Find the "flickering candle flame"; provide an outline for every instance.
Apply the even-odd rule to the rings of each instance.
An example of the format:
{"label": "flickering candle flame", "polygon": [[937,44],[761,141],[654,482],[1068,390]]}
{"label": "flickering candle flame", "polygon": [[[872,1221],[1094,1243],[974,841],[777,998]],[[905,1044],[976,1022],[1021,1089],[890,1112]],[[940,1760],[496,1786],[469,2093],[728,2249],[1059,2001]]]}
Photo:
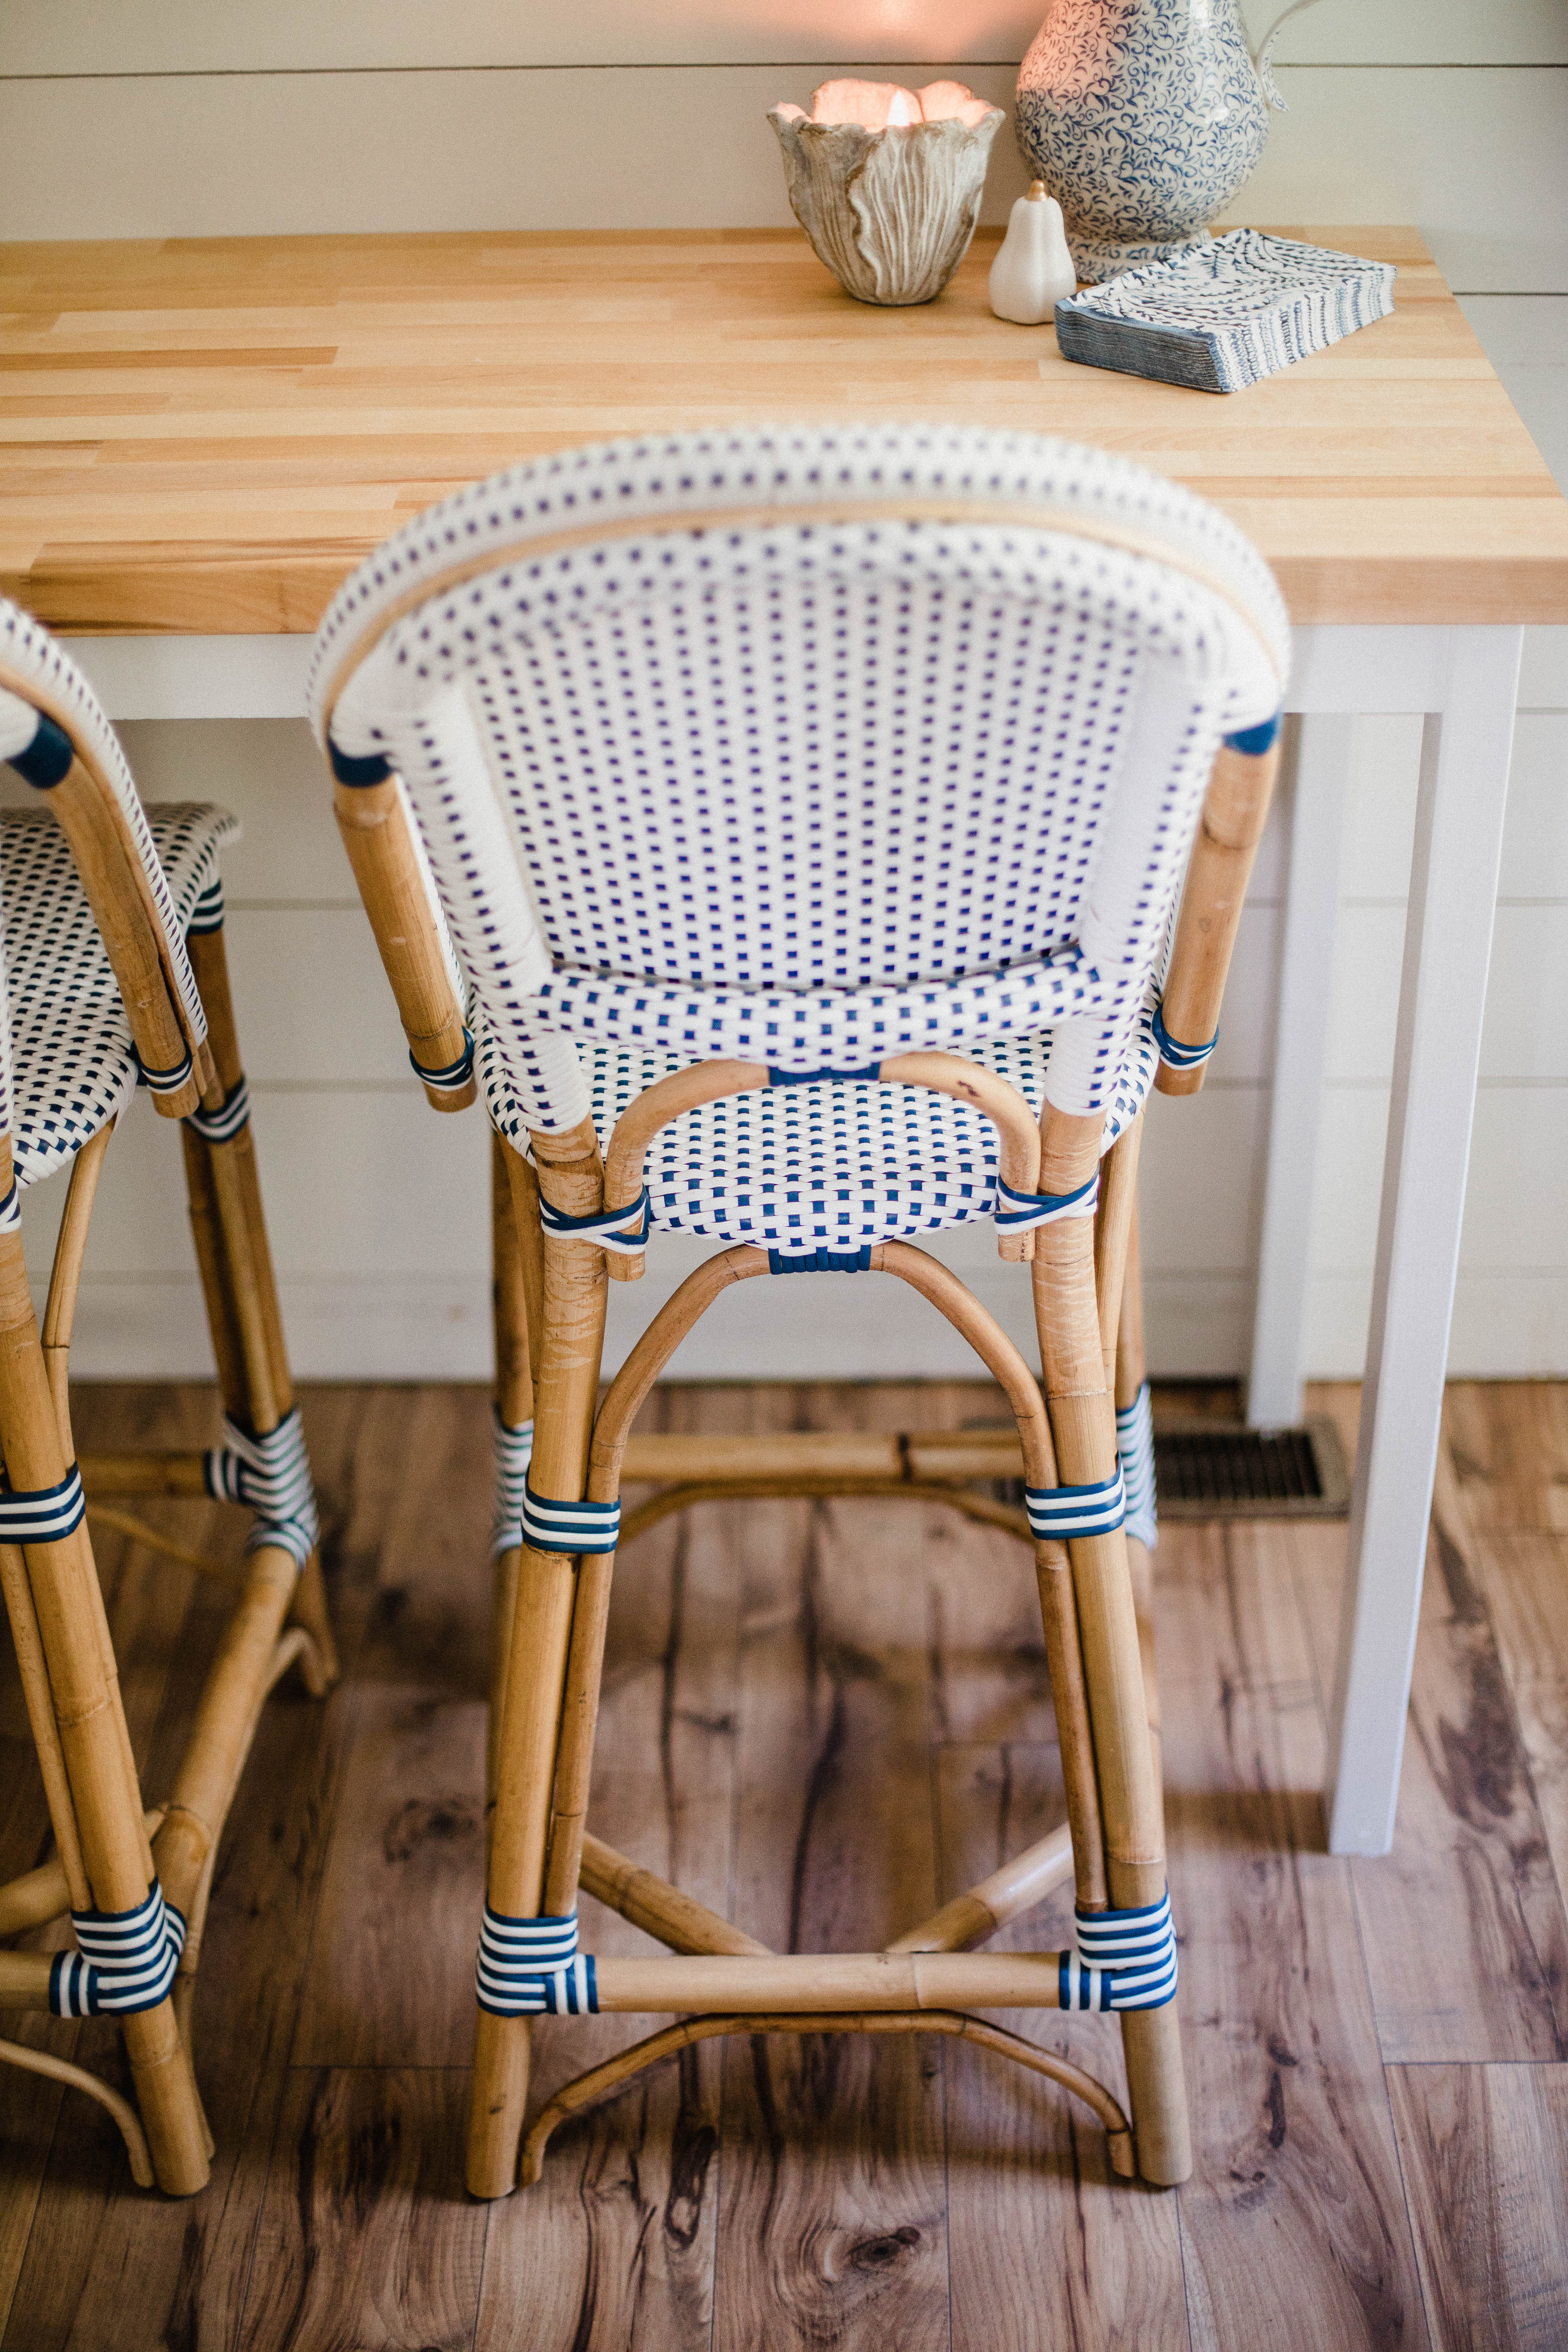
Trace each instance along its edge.
{"label": "flickering candle flame", "polygon": [[814,92],[811,116],[791,102],[782,102],[773,111],[785,121],[827,124],[857,124],[871,132],[955,119],[973,129],[996,111],[966,87],[948,80],[929,84],[917,93],[897,85],[844,78],[823,84]]}

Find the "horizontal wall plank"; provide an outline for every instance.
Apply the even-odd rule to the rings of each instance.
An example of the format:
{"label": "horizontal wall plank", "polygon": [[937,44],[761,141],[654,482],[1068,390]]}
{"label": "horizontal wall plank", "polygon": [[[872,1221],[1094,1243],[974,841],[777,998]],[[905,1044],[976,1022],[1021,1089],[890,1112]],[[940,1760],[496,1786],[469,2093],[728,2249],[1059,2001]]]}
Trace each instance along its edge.
{"label": "horizontal wall plank", "polygon": [[[482,1114],[437,1115],[411,1080],[396,1092],[254,1091],[253,1123],[275,1262],[281,1276],[310,1281],[481,1274],[489,1264],[488,1131]],[[183,1276],[192,1266],[177,1134],[139,1095],[114,1139],[105,1162],[86,1258],[86,1271],[94,1276]],[[24,1242],[31,1271],[44,1271],[66,1184],[58,1178],[24,1198]]]}
{"label": "horizontal wall plank", "polygon": [[[668,1376],[677,1379],[973,1378],[977,1361],[945,1321],[902,1284],[865,1277],[847,1317],[841,1276],[795,1276],[770,1294],[765,1327],[745,1286],[723,1294],[673,1359]],[[300,1380],[489,1380],[491,1349],[487,1278],[477,1275],[280,1281],[280,1298],[293,1370]],[[183,1277],[83,1277],[72,1370],[79,1380],[212,1378],[213,1361],[195,1275]],[[1156,1375],[1227,1379],[1245,1358],[1252,1315],[1250,1284],[1233,1279],[1152,1278],[1148,1290],[1149,1353]],[[604,1361],[606,1376],[618,1368],[643,1327],[679,1278],[669,1275],[612,1291]],[[976,1282],[976,1295],[1025,1349],[1034,1352],[1026,1287],[1000,1268]]]}
{"label": "horizontal wall plank", "polygon": [[[1568,1080],[1568,897],[1554,902],[1498,906],[1481,1048],[1480,1075],[1488,1082]],[[1331,1081],[1387,1080],[1392,1073],[1406,911],[1398,906],[1347,906],[1341,913],[1332,992],[1327,1067]]]}
{"label": "horizontal wall plank", "polygon": [[[1483,1086],[1478,1093],[1461,1244],[1461,1268],[1467,1274],[1568,1272],[1568,1221],[1563,1214],[1563,1170],[1568,1167],[1568,1086]],[[1370,1274],[1374,1254],[1380,1183],[1388,1112],[1386,1087],[1335,1085],[1325,1089],[1310,1261],[1320,1276]],[[1568,1326],[1559,1346],[1568,1369]]]}
{"label": "horizontal wall plank", "polygon": [[[126,74],[700,62],[872,61],[900,56],[953,61],[1018,59],[1036,28],[1042,7],[1003,0],[900,0],[899,6],[847,6],[839,0],[537,0],[521,9],[511,0],[470,0],[459,10],[432,6],[431,0],[338,0],[331,9],[295,0],[231,10],[195,5],[192,0],[9,0],[0,35],[0,74]],[[1510,0],[1507,6],[1475,7],[1472,0],[1384,0],[1375,10],[1332,7],[1291,20],[1276,54],[1288,62],[1513,65],[1568,61],[1568,29],[1555,0]],[[1247,0],[1246,15],[1257,38],[1279,14],[1279,0]]]}
{"label": "horizontal wall plank", "polygon": [[[1449,1377],[1483,1379],[1561,1378],[1568,1364],[1563,1335],[1568,1329],[1568,1272],[1550,1269],[1489,1274],[1461,1268],[1456,1287],[1447,1365]],[[1371,1272],[1318,1275],[1310,1285],[1304,1346],[1310,1378],[1359,1380],[1363,1367],[1372,1286]]]}
{"label": "horizontal wall plank", "polygon": [[[791,218],[766,109],[781,98],[803,99],[834,62],[823,55],[792,65],[679,66],[652,76],[630,68],[520,68],[483,72],[195,75],[0,83],[0,211],[13,237],[146,236],[450,228],[773,226]],[[1415,221],[1451,282],[1464,290],[1568,290],[1568,75],[1520,67],[1470,75],[1440,68],[1293,67],[1280,75],[1289,108],[1231,216],[1256,220]],[[984,216],[1001,220],[1024,179],[1006,128],[994,147]],[[979,94],[1008,105],[1016,69],[1003,63],[964,69]],[[886,67],[899,79],[928,76],[907,54]]]}
{"label": "horizontal wall plank", "polygon": [[[284,1280],[279,1286],[293,1367],[301,1379],[489,1380],[491,1363],[487,1277],[476,1275]],[[792,1277],[788,1293],[772,1294],[765,1345],[742,1318],[731,1330],[717,1307],[679,1350],[671,1378],[969,1377],[974,1366],[948,1326],[911,1297],[866,1312],[867,1292],[858,1295],[852,1336],[819,1277]],[[84,1278],[73,1355],[73,1374],[85,1380],[211,1378],[213,1366],[195,1276]],[[1459,1273],[1448,1364],[1451,1376],[1484,1379],[1563,1376],[1568,1313],[1568,1273],[1482,1275]],[[1253,1318],[1253,1286],[1249,1277],[1150,1275],[1145,1287],[1149,1360],[1156,1377],[1229,1379],[1246,1364]],[[1311,1377],[1356,1379],[1363,1367],[1371,1274],[1316,1276],[1308,1294],[1307,1357]],[[613,1293],[604,1367],[612,1373],[676,1278],[649,1280]],[[996,1274],[976,1285],[986,1305],[1008,1326],[1019,1288]],[[1012,1336],[1027,1349],[1032,1345],[1026,1311]]]}

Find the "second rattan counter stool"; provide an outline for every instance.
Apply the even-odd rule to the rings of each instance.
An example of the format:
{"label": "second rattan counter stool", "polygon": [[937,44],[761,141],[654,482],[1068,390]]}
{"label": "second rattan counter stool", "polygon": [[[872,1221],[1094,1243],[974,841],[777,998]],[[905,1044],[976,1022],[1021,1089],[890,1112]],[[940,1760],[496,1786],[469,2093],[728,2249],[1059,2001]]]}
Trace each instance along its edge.
{"label": "second rattan counter stool", "polygon": [[[1135,1334],[1120,1328],[1142,1110],[1152,1082],[1182,1093],[1200,1084],[1275,766],[1289,630],[1271,575],[1226,519],[1173,485],[1093,450],[973,433],[805,427],[584,449],[478,484],[408,525],[346,583],[319,634],[310,698],[353,864],[419,1071],[438,1105],[468,1099],[473,1054],[497,1138],[498,1563],[489,1862],[467,2174],[475,2195],[504,2195],[517,2181],[533,2017],[598,2009],[683,2017],[550,2101],[521,2153],[531,2179],[554,2121],[683,2043],[712,2032],[887,2031],[962,2033],[1066,2084],[1107,2123],[1115,2170],[1173,2184],[1191,2168],[1161,1801],[1129,1558],[1128,1488],[1152,1474]],[[629,1440],[631,1419],[683,1335],[728,1285],[805,1270],[897,1276],[963,1331],[1013,1404],[1068,1795],[1077,1948],[1006,1957],[966,1950],[1054,1884],[1064,1841],[1049,1840],[877,1953],[779,1955],[591,1838],[584,1821],[615,1549],[655,1511],[714,1493],[900,1490],[998,1512],[962,1486],[998,1458],[927,1444],[884,1465],[830,1438],[762,1444]],[[910,1235],[986,1218],[1033,1297],[1043,1382],[988,1312]],[[706,1234],[721,1246],[658,1313],[597,1403],[607,1280],[634,1278],[658,1231]],[[1131,2117],[1089,2076],[971,2013],[1064,2005],[1120,2014]],[[594,1959],[577,1948],[579,1883],[671,1948],[658,1959]],[[622,1475],[661,1477],[668,1492],[621,1523]]]}
{"label": "second rattan counter stool", "polygon": [[[85,680],[43,628],[0,601],[0,753],[37,792],[37,809],[0,814],[0,890],[5,919],[0,998],[0,1576],[46,1791],[57,1856],[0,1891],[0,1939],[71,1915],[76,1952],[0,1951],[0,2007],[121,2019],[138,2106],[79,2067],[31,2047],[0,2043],[0,2061],[47,2073],[95,2097],[116,2116],[138,2181],[185,2194],[205,2185],[212,2149],[191,2065],[190,2005],[217,1845],[267,1694],[293,1664],[319,1696],[337,1674],[316,1549],[317,1508],[282,1337],[225,959],[219,853],[239,830],[224,810],[190,804],[143,812],[115,736]],[[140,1082],[165,1117],[180,1119],[191,1216],[226,1416],[222,1444],[203,1453],[75,1459],[68,1386],[68,1349],[89,1219],[108,1141]],[[229,1586],[237,1595],[171,1790],[144,1811],[89,1531],[95,1517]],[[242,1570],[193,1553],[106,1497],[205,1494],[250,1508],[255,1518]],[[19,1191],[70,1167],[41,1335],[31,1305],[20,1234]]]}

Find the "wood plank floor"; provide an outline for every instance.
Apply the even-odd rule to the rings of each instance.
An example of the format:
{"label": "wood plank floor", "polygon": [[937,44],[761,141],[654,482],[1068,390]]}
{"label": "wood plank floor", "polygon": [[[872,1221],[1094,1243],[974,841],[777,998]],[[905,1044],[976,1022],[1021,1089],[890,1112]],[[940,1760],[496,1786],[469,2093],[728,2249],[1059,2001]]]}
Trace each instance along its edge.
{"label": "wood plank floor", "polygon": [[[461,2138],[481,1869],[489,1489],[488,1402],[477,1390],[317,1389],[304,1397],[346,1676],[325,1707],[288,1688],[269,1705],[220,1859],[196,2009],[196,2060],[219,2150],[209,2189],[185,2204],[133,2190],[114,2130],[78,2095],[0,2067],[0,2352],[336,2352],[528,2347],[528,2352],[1080,2352],[1568,2346],[1568,1389],[1469,1384],[1450,1391],[1394,1854],[1376,1864],[1328,1858],[1320,1801],[1343,1525],[1171,1526],[1158,1551],[1157,1601],[1169,1820],[1197,2169],[1173,2195],[1110,2184],[1099,2129],[1048,2085],[973,2051],[917,2039],[709,2042],[557,2134],[539,2188],[488,2208],[461,2193]],[[878,1944],[1062,1819],[1061,1786],[1028,1562],[1020,1546],[933,1507],[840,1501],[710,1507],[652,1529],[626,1558],[616,1592],[594,1801],[597,1832],[781,1948]],[[115,1538],[99,1550],[149,1796],[167,1780],[223,1609],[179,1569]],[[673,1387],[655,1392],[648,1425],[675,1428],[948,1427],[1000,1417],[995,1391],[961,1385]],[[75,1401],[82,1446],[207,1442],[216,1408],[205,1391],[100,1388]],[[47,1829],[9,1660],[0,1674],[0,1874],[41,1860]],[[645,2021],[608,2017],[544,2028],[540,2093],[637,2037]],[[1006,2021],[1121,2084],[1113,2028],[1046,2013]],[[110,2028],[0,2019],[0,2030],[123,2075]],[[584,1943],[605,1954],[650,1948],[638,1933],[584,1897]],[[233,1542],[233,1517],[199,1503],[160,1506],[189,1541]],[[1066,1900],[1006,1936],[1016,1948],[1066,1940]],[[1354,1444],[1354,1391],[1316,1393]]]}

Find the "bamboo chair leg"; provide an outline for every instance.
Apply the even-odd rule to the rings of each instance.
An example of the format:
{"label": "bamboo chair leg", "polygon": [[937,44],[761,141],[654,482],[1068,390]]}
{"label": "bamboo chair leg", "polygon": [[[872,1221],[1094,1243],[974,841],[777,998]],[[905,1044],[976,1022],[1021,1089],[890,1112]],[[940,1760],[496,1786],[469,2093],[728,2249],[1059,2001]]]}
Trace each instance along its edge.
{"label": "bamboo chair leg", "polygon": [[[1109,1536],[1073,1541],[1070,1549],[1104,1825],[1110,1900],[1116,1909],[1158,1903],[1166,1885],[1163,1832],[1147,1727],[1147,1711],[1125,1537],[1120,1529]],[[1034,1267],[1034,1295],[1042,1364],[1060,1476],[1065,1484],[1090,1484],[1109,1476],[1116,1460],[1113,1391],[1107,1371],[1095,1277],[1094,1234],[1086,1220],[1066,1220],[1039,1229]],[[1141,2174],[1152,2184],[1173,2185],[1191,2173],[1191,2148],[1175,2007],[1122,2014],[1123,2044]],[[1043,1124],[1041,1190],[1061,1194],[1085,1182],[1099,1162],[1100,1118],[1075,1118],[1048,1108]],[[1106,1269],[1120,1295],[1121,1264]]]}
{"label": "bamboo chair leg", "polygon": [[[88,1886],[96,1908],[126,1911],[143,1901],[153,1872],[139,1794],[126,1775],[128,1743],[89,1538],[84,1525],[58,1543],[25,1547],[27,1579]],[[0,1439],[11,1484],[19,1492],[58,1486],[68,1468],[31,1303],[19,1237],[0,1237]],[[171,2193],[191,2193],[204,2185],[208,2172],[205,2125],[172,2000],[121,2021],[131,2068],[158,2179]]]}
{"label": "bamboo chair leg", "polygon": [[[0,1546],[0,1577],[30,1727],[43,1780],[47,1803],[70,1909],[90,1908],[91,1897],[66,1761],[54,1710],[47,1669],[24,1555],[19,1547]],[[58,1906],[45,1917],[57,1916]]]}
{"label": "bamboo chair leg", "polygon": [[[572,1557],[521,1549],[497,1774],[497,1791],[488,1871],[488,1901],[500,1915],[525,1917],[540,1915],[545,1890],[551,1804],[576,1580]],[[584,1493],[601,1360],[607,1283],[603,1253],[588,1244],[545,1241],[542,1251],[542,1346],[534,1369],[534,1433],[531,1484],[542,1496],[577,1499]],[[470,2098],[467,2175],[470,2193],[488,2200],[510,2193],[515,2187],[530,2062],[529,2020],[479,2011]],[[567,1214],[594,1214],[603,1202],[603,1166],[591,1122],[563,1134],[531,1138],[542,1186]],[[520,1226],[531,1204],[519,1155],[508,1150],[505,1160]]]}
{"label": "bamboo chair leg", "polygon": [[[1129,1223],[1115,1349],[1114,1395],[1119,1413],[1135,1402],[1147,1376],[1139,1224],[1135,1197]],[[1163,1815],[1162,1733],[1153,1631],[1153,1558],[1141,1539],[1128,1537],[1129,1569],[1137,1619],[1157,1797]]]}
{"label": "bamboo chair leg", "polygon": [[230,1617],[199,1700],[196,1714],[153,1850],[166,1894],[190,1922],[179,1973],[193,1976],[199,1958],[201,1933],[198,1901],[207,1866],[244,1766],[262,1701],[272,1685],[274,1661],[298,1573],[292,1555],[279,1546],[263,1546],[246,1558],[246,1591]]}
{"label": "bamboo chair leg", "polygon": [[[502,1423],[516,1429],[533,1418],[530,1310],[527,1280],[504,1143],[491,1131],[492,1308],[496,1370],[495,1408]],[[486,1809],[487,1843],[496,1798],[508,1669],[518,1580],[519,1549],[515,1547],[496,1555],[492,1570],[491,1667],[487,1733]],[[531,1200],[537,1192],[531,1164],[519,1161],[519,1186]],[[537,1205],[530,1221],[538,1231]]]}
{"label": "bamboo chair leg", "polygon": [[[211,1145],[186,1127],[182,1132],[191,1222],[225,1411],[259,1434],[268,1433],[291,1408],[294,1399],[284,1348],[252,1141],[247,1127],[227,1143]],[[300,1673],[312,1696],[325,1696],[340,1670],[316,1552],[296,1575],[288,1614],[310,1635],[310,1646],[300,1653]]]}
{"label": "bamboo chair leg", "polygon": [[[210,1144],[185,1128],[184,1139],[190,1213],[226,1410],[265,1435],[292,1409],[293,1394],[251,1129],[247,1123],[226,1143]],[[226,1096],[240,1083],[242,1069],[222,929],[192,935],[188,948],[209,1026],[209,1040],[219,1084]],[[340,1666],[317,1554],[313,1551],[298,1576],[289,1615],[310,1635],[311,1647],[300,1653],[300,1670],[312,1696],[322,1696],[339,1677]]]}
{"label": "bamboo chair leg", "polygon": [[55,1254],[42,1332],[42,1344],[61,1436],[68,1460],[76,1458],[69,1417],[68,1363],[76,1303],[89,1224],[103,1160],[116,1123],[112,1118],[79,1150],[72,1164],[66,1202]]}

